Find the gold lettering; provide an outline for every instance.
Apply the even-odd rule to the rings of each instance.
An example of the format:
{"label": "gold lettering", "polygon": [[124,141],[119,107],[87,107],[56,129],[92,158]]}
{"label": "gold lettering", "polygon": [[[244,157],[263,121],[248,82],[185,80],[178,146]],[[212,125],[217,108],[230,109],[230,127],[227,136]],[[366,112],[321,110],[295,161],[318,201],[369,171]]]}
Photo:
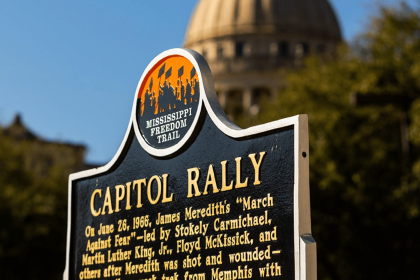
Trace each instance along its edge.
{"label": "gold lettering", "polygon": [[197,254],[199,255],[196,257],[191,258],[190,255],[187,255],[185,259],[183,261],[183,268],[189,268],[199,266],[201,266],[201,254]]}
{"label": "gold lettering", "polygon": [[[196,196],[200,196],[201,194],[199,191],[198,186],[198,182],[197,184],[200,175],[200,171],[199,168],[195,167],[187,170],[188,172],[188,193],[187,197],[189,198],[193,197],[192,191],[192,187],[194,187],[195,195]],[[195,173],[195,177],[193,180],[192,176],[192,173]]]}
{"label": "gold lettering", "polygon": [[184,274],[184,280],[205,280],[205,273],[190,274],[187,270]]}
{"label": "gold lettering", "polygon": [[141,179],[139,180],[135,180],[133,186],[133,188],[134,190],[137,185],[137,208],[141,208],[143,206],[141,202],[141,186],[144,185],[146,186],[146,179]]}
{"label": "gold lettering", "polygon": [[240,188],[247,187],[248,185],[248,178],[245,179],[245,182],[241,183],[241,166],[240,161],[241,163],[241,157],[237,157],[236,159],[235,157],[236,165],[236,184],[235,188]]}
{"label": "gold lettering", "polygon": [[208,256],[206,258],[206,265],[209,266],[214,265],[218,265],[222,264],[222,250],[221,252],[220,250],[218,255],[214,255]]}
{"label": "gold lettering", "polygon": [[114,212],[112,208],[111,197],[109,188],[108,186],[106,191],[105,198],[105,199],[101,215],[105,215],[106,213],[105,208],[108,207],[108,214],[112,214]]}
{"label": "gold lettering", "polygon": [[226,160],[221,162],[222,168],[222,187],[221,191],[227,191],[232,190],[233,186],[233,181],[228,185],[226,185],[227,177],[226,166],[228,161]]}
{"label": "gold lettering", "polygon": [[117,185],[116,187],[115,185],[116,191],[116,205],[115,212],[119,212],[120,210],[120,206],[119,208],[120,201],[124,199],[125,193],[125,186],[123,185]]}
{"label": "gold lettering", "polygon": [[205,188],[203,194],[203,195],[207,195],[208,194],[207,189],[209,185],[212,185],[213,189],[213,193],[218,193],[219,191],[219,189],[218,189],[215,176],[214,171],[213,165],[210,165],[209,168],[206,183]]}
{"label": "gold lettering", "polygon": [[87,226],[85,230],[85,233],[86,237],[90,237],[95,236],[95,229],[90,226]]}
{"label": "gold lettering", "polygon": [[261,152],[260,153],[260,157],[258,163],[256,162],[255,155],[257,154],[250,154],[249,157],[251,159],[255,172],[254,186],[255,185],[260,185],[261,183],[259,179],[260,171],[261,164],[264,157],[266,153],[265,151]]}
{"label": "gold lettering", "polygon": [[89,267],[85,267],[84,270],[79,273],[79,279],[83,280],[84,279],[89,279],[100,278],[101,276],[101,271],[100,269],[96,270],[90,270]]}
{"label": "gold lettering", "polygon": [[[159,201],[161,194],[161,192],[162,184],[159,176],[155,175],[150,178],[147,188],[147,191],[148,199],[151,204],[155,204]],[[156,180],[158,188],[158,191],[155,199],[153,201],[152,196],[152,190],[151,192],[152,187],[152,183],[155,179]]]}
{"label": "gold lettering", "polygon": [[99,196],[100,197],[101,197],[102,191],[100,189],[96,189],[92,194],[91,199],[91,212],[94,217],[95,217],[99,216],[101,212],[100,210],[96,211],[94,208],[94,202],[95,196],[98,192]]}
{"label": "gold lettering", "polygon": [[130,190],[131,182],[127,182],[126,185],[127,189],[126,191],[127,195],[126,206],[125,210],[131,210],[131,192]]}
{"label": "gold lettering", "polygon": [[167,178],[169,174],[164,174],[162,175],[163,179],[163,196],[162,203],[165,203],[173,201],[173,192],[170,197],[167,197]]}
{"label": "gold lettering", "polygon": [[166,261],[164,262],[164,266],[165,270],[174,270],[178,269],[178,260],[169,260],[171,261]]}

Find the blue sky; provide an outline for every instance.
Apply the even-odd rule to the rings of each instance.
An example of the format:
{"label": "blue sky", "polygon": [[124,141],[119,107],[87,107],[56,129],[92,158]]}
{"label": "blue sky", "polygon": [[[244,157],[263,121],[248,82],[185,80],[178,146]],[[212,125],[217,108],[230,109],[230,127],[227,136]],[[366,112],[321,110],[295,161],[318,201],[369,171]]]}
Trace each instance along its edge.
{"label": "blue sky", "polygon": [[[16,113],[21,113],[24,122],[33,132],[46,139],[82,144],[88,147],[87,161],[95,163],[105,164],[111,159],[121,143],[128,124],[135,89],[144,69],[153,58],[164,50],[182,46],[185,29],[197,0],[156,0],[152,1],[138,0],[110,1],[111,0],[36,1],[0,0],[0,124],[4,126],[9,124]],[[356,34],[364,29],[368,21],[368,16],[374,13],[377,3],[394,5],[399,1],[385,0],[330,0],[339,18],[344,39],[348,41]],[[418,7],[418,0],[409,0],[410,5]]]}

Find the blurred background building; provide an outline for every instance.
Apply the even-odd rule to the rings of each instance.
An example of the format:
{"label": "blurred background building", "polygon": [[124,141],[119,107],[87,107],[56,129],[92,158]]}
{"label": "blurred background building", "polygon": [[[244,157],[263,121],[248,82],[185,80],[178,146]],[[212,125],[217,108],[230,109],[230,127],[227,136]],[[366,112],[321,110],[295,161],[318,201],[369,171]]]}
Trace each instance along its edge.
{"label": "blurred background building", "polygon": [[302,58],[309,54],[331,54],[342,40],[340,28],[335,14],[328,0],[302,0],[296,1],[280,0],[200,0],[191,16],[186,32],[184,47],[195,50],[205,57],[211,68],[220,103],[231,118],[242,113],[256,115],[259,111],[259,101],[263,98],[271,98],[286,87],[284,76],[287,70],[302,66]]}
{"label": "blurred background building", "polygon": [[23,122],[20,114],[17,114],[9,125],[3,128],[0,127],[0,133],[1,137],[9,139],[17,146],[23,144],[27,150],[25,158],[25,163],[23,167],[35,173],[46,174],[48,169],[52,167],[65,164],[73,167],[73,172],[85,170],[98,167],[98,165],[84,162],[85,157],[87,150],[84,145],[58,141],[53,141],[45,139],[31,131]]}

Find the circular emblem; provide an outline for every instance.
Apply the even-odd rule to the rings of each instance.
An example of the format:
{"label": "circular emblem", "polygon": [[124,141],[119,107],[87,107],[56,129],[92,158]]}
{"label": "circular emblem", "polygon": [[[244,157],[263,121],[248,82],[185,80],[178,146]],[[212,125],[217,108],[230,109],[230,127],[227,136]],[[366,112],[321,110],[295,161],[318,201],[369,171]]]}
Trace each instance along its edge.
{"label": "circular emblem", "polygon": [[[143,139],[145,144],[149,146],[148,152],[154,155],[166,155],[171,153],[178,149],[187,139],[190,136],[198,118],[198,112],[201,107],[200,96],[200,90],[201,84],[195,60],[194,64],[184,56],[179,54],[174,54],[165,56],[149,66],[142,78],[137,94],[137,98],[135,106],[135,120],[134,124]],[[184,52],[186,51],[177,49],[172,52]],[[163,54],[157,57],[160,58]]]}

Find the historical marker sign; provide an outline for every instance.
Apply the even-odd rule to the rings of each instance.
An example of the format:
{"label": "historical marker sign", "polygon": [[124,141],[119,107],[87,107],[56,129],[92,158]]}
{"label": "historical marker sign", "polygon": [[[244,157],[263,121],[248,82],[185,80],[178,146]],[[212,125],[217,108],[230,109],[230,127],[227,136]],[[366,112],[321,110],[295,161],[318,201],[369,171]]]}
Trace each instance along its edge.
{"label": "historical marker sign", "polygon": [[315,243],[311,236],[308,175],[309,167],[307,116],[301,115],[246,129],[240,129],[230,122],[218,103],[209,67],[203,58],[196,52],[184,49],[175,49],[164,52],[151,62],[141,78],[136,91],[130,122],[124,140],[113,159],[106,166],[70,175],[69,183],[69,207],[66,267],[64,279],[230,280],[245,279],[316,279]]}

